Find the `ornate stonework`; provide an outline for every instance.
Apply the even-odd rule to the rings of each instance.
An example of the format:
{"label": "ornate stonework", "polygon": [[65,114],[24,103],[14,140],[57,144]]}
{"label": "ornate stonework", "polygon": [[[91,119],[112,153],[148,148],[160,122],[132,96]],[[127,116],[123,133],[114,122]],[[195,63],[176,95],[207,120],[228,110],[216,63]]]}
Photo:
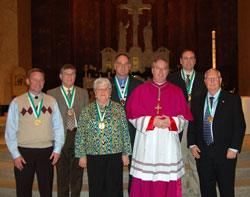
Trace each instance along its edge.
{"label": "ornate stonework", "polygon": [[[121,21],[119,28],[119,37],[118,52],[109,47],[105,48],[101,51],[102,55],[102,72],[106,72],[109,68],[114,72],[113,64],[114,66],[114,59],[118,53],[125,53],[130,57],[132,65],[131,72],[144,72],[146,67],[151,67],[152,63],[155,58],[160,57],[164,58],[169,62],[169,52],[167,48],[162,47],[155,51],[153,51],[152,42],[153,31],[152,30],[151,22],[150,20],[143,30],[143,35],[145,47],[144,53],[138,45],[138,35],[139,15],[143,14],[143,10],[151,10],[151,4],[143,4],[141,0],[128,0],[128,4],[121,4],[119,9],[124,9],[128,10],[128,14],[132,15],[133,22],[133,26],[128,25],[130,23],[124,24]],[[127,52],[126,48],[127,44],[127,39],[126,37],[127,33],[127,29],[131,27],[133,28],[133,46]]]}

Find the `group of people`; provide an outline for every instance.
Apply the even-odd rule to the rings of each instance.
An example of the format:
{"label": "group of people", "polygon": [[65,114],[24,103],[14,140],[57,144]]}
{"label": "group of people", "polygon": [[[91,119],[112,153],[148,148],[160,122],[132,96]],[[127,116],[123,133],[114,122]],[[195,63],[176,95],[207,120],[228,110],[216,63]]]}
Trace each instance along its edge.
{"label": "group of people", "polygon": [[[165,59],[159,58],[152,63],[153,79],[145,83],[129,75],[131,64],[129,57],[125,54],[120,54],[115,58],[114,65],[116,73],[114,79],[99,78],[94,81],[95,102],[89,104],[88,91],[74,85],[76,77],[76,68],[70,64],[66,64],[61,68],[59,76],[62,82],[60,86],[45,93],[41,92],[45,83],[43,70],[34,68],[29,71],[27,77],[28,92],[15,98],[9,106],[5,135],[6,143],[14,160],[17,196],[32,196],[32,187],[35,173],[37,177],[41,197],[52,196],[54,169],[55,164],[57,171],[57,196],[80,196],[83,182],[83,168],[87,168],[89,189],[89,197],[123,197],[123,166],[128,166],[130,173],[129,177],[128,192],[131,197],[145,197],[216,196],[216,182],[218,182],[220,196],[234,196],[235,171],[238,151],[240,152],[246,127],[239,95],[229,93],[221,88],[222,80],[220,72],[215,69],[209,69],[204,76],[194,70],[196,59],[194,51],[190,50],[184,50],[180,58],[181,70],[169,75],[169,65]],[[186,163],[190,166],[189,173],[185,173]]]}

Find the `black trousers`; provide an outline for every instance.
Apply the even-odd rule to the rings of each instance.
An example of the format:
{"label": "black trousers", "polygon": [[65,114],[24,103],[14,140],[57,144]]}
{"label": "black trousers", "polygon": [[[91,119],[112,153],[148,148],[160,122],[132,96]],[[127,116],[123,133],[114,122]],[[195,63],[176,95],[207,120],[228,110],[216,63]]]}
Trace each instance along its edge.
{"label": "black trousers", "polygon": [[83,180],[83,171],[84,169],[79,166],[79,158],[75,158],[74,145],[74,141],[75,137],[76,129],[72,130],[73,131],[68,130],[66,140],[61,152],[61,155],[56,165],[57,171],[57,187],[58,197],[68,197],[69,195],[69,189],[70,187],[72,197],[76,197],[80,196]]}
{"label": "black trousers", "polygon": [[199,176],[200,181],[200,185],[202,197],[215,197],[217,196],[216,191],[216,182],[218,182],[219,191],[221,197],[234,197],[235,172],[237,159],[227,159],[225,154],[224,158],[220,158],[220,159],[215,158],[215,150],[213,146],[214,145],[212,145],[201,151],[201,158],[196,160],[197,162],[197,168]]}
{"label": "black trousers", "polygon": [[52,195],[53,178],[54,172],[53,165],[50,163],[53,161],[49,160],[49,156],[50,157],[53,150],[53,147],[45,148],[26,148],[18,147],[19,151],[23,157],[26,162],[26,164],[24,164],[24,168],[21,172],[18,168],[14,167],[14,172],[16,180],[16,191],[17,197],[31,197],[32,195],[32,188],[35,172],[37,175],[37,177],[40,195],[42,197],[51,197]]}
{"label": "black trousers", "polygon": [[122,153],[117,153],[119,154],[99,155],[87,155],[87,167],[89,186],[89,196],[92,197],[123,197],[123,172]]}

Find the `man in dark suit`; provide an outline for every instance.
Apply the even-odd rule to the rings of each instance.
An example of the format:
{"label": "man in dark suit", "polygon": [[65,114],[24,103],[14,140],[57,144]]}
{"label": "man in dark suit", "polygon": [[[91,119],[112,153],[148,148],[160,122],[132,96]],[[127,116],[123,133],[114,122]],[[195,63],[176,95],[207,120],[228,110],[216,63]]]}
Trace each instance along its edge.
{"label": "man in dark suit", "polygon": [[205,74],[205,83],[208,90],[207,94],[206,94],[201,97],[194,99],[195,105],[192,106],[192,110],[194,118],[194,121],[190,123],[188,133],[188,145],[192,153],[196,159],[197,166],[200,182],[201,193],[203,197],[216,197],[216,182],[218,182],[220,196],[224,197],[233,197],[234,195],[235,172],[237,159],[237,154],[241,149],[246,126],[242,109],[241,99],[238,95],[227,92],[221,89],[222,78],[220,72],[215,69],[210,69]]}
{"label": "man in dark suit", "polygon": [[79,118],[81,112],[84,107],[89,103],[88,91],[74,85],[75,80],[76,76],[76,67],[70,64],[65,64],[61,69],[59,76],[62,82],[62,85],[58,87],[48,91],[47,93],[55,98],[58,104],[63,120],[65,136],[65,143],[62,149],[61,156],[56,166],[57,170],[57,186],[58,196],[61,197],[69,196],[69,187],[71,191],[71,196],[80,196],[81,188],[82,188],[83,170],[79,165],[79,158],[75,158],[74,147],[75,134],[77,129],[77,122]]}
{"label": "man in dark suit", "polygon": [[[112,79],[111,80],[112,87],[111,100],[121,103],[121,104],[126,110],[126,102],[134,89],[138,86],[142,84],[143,83],[139,80],[131,76],[129,76],[129,72],[131,68],[131,63],[129,57],[125,54],[120,54],[116,56],[114,64],[114,67],[116,71],[116,76]],[[130,122],[128,122],[130,138],[132,147],[133,147],[135,136],[136,130]],[[131,185],[132,177],[133,176],[129,175],[129,181],[128,190],[130,194],[130,189]],[[130,155],[130,162],[132,158]],[[130,163],[129,165],[129,170],[130,168]]]}
{"label": "man in dark suit", "polygon": [[[168,76],[167,80],[177,86],[181,88],[187,101],[190,108],[193,104],[193,98],[200,96],[206,93],[206,88],[204,82],[204,78],[202,74],[195,71],[194,68],[196,61],[195,52],[189,49],[187,49],[182,52],[180,59],[180,64],[182,65],[182,69]],[[188,125],[186,125],[183,131],[180,136],[181,140],[182,155],[184,164],[190,166],[189,173],[186,173],[182,178],[182,193],[184,197],[189,197],[187,196],[196,197],[200,197],[199,179],[195,160],[193,156],[189,150],[187,146],[187,131]],[[189,182],[189,188],[187,188],[187,182]]]}

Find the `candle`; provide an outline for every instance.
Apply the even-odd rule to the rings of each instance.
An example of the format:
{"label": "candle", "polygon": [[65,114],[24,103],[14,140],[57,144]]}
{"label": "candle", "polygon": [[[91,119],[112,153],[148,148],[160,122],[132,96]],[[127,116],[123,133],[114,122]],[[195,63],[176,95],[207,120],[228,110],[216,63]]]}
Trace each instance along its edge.
{"label": "candle", "polygon": [[216,68],[216,33],[213,29],[212,34],[212,68]]}

